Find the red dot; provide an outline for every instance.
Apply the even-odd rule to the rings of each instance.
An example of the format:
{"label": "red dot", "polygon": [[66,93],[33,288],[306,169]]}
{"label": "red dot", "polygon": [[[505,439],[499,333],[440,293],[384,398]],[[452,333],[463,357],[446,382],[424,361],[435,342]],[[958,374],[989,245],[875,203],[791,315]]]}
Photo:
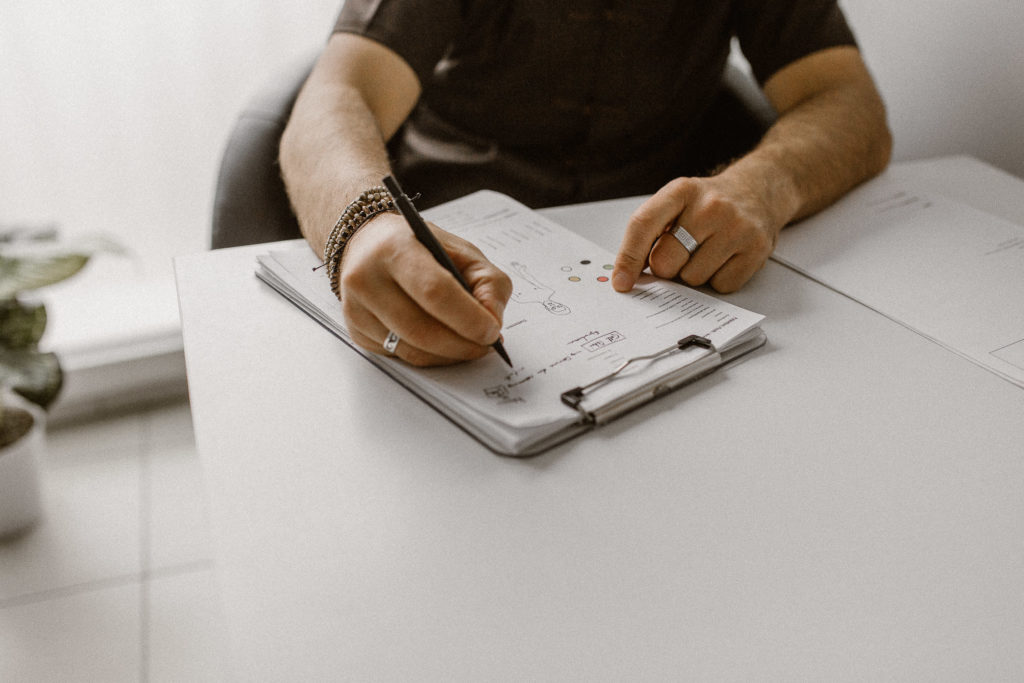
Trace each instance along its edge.
{"label": "red dot", "polygon": [[600,276],[596,279],[600,282],[606,282],[610,279],[606,276]]}

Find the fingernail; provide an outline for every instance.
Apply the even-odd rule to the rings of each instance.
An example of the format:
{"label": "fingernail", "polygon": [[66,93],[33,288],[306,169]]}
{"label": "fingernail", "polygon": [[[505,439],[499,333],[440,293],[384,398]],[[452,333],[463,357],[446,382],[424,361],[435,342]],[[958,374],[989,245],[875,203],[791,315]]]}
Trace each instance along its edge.
{"label": "fingernail", "polygon": [[629,275],[621,271],[614,274],[612,282],[615,289],[619,291],[627,291],[631,289],[633,285],[633,282]]}

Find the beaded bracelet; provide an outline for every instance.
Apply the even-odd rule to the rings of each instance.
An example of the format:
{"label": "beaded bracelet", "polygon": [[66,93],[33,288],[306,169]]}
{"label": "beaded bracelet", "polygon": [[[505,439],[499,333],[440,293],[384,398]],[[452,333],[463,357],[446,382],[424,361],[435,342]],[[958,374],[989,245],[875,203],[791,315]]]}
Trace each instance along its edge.
{"label": "beaded bracelet", "polygon": [[339,218],[331,232],[324,247],[323,261],[326,266],[332,292],[340,299],[340,265],[345,247],[357,231],[371,219],[382,213],[396,210],[393,199],[387,189],[382,186],[375,186],[361,193],[357,199],[348,205]]}

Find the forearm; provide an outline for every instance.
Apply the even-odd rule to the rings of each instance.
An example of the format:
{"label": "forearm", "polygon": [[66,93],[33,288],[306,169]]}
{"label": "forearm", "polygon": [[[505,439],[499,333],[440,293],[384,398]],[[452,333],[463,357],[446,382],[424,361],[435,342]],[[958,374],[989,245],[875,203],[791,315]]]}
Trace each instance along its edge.
{"label": "forearm", "polygon": [[775,211],[773,222],[780,227],[825,208],[858,184],[882,171],[890,160],[891,138],[886,122],[884,106],[871,84],[851,83],[818,94],[794,106],[782,115],[753,151],[730,166],[723,174],[741,178],[748,183],[756,183]]}
{"label": "forearm", "polygon": [[305,89],[298,100],[282,139],[280,153],[281,170],[289,196],[303,234],[317,253],[321,252],[330,232],[343,209],[364,190],[379,183],[389,171],[388,157],[383,136],[372,113],[359,92],[354,87],[344,84],[318,82]]}
{"label": "forearm", "polygon": [[[882,102],[855,47],[841,47],[819,52],[783,68],[765,84],[765,93],[781,115],[756,148],[718,174],[704,178],[678,178],[670,182],[634,212],[627,227],[616,261],[612,284],[618,292],[631,290],[646,263],[661,278],[679,277],[690,286],[709,284],[719,292],[733,292],[747,282],[764,264],[774,249],[784,225],[824,208],[860,182],[881,171],[889,161],[891,142]],[[700,245],[694,249],[667,231],[679,225]]]}

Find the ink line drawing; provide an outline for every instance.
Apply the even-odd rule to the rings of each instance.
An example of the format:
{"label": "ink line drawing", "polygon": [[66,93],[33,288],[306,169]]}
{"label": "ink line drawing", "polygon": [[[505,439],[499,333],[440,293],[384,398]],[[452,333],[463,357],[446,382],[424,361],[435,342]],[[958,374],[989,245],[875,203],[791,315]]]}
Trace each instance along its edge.
{"label": "ink line drawing", "polygon": [[605,348],[610,345],[625,339],[625,335],[617,331],[613,331],[585,343],[582,346],[585,350],[593,352]]}
{"label": "ink line drawing", "polygon": [[524,264],[517,262],[512,262],[510,266],[516,287],[511,299],[519,303],[539,303],[550,313],[561,316],[572,314],[571,309],[566,305],[554,299],[555,289],[539,281],[528,269]]}

